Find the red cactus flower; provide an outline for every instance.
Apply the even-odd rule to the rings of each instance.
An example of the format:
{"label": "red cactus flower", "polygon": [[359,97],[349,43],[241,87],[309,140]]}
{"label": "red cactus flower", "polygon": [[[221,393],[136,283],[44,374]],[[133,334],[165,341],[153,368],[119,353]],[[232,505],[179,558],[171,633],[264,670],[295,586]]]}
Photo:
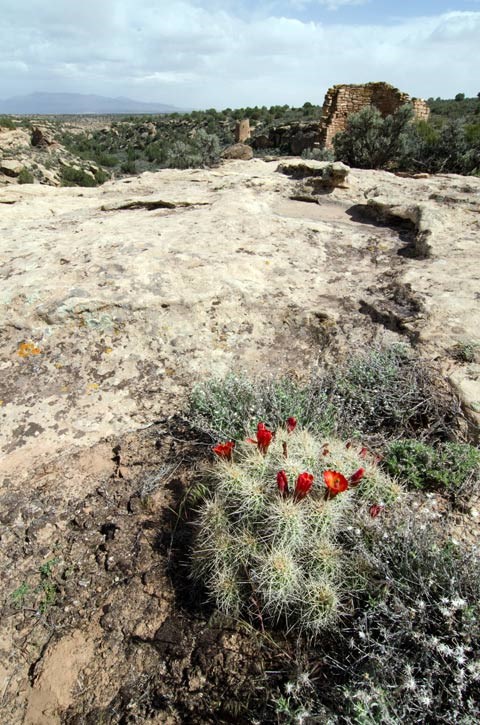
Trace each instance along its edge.
{"label": "red cactus flower", "polygon": [[373,504],[369,509],[370,516],[373,518],[377,517],[384,507],[377,504]]}
{"label": "red cactus flower", "polygon": [[235,446],[235,441],[228,441],[224,443],[220,443],[216,445],[212,448],[213,452],[219,457],[227,460],[231,460],[233,451]]}
{"label": "red cactus flower", "polygon": [[257,438],[248,438],[247,442],[253,443],[257,445],[260,452],[265,455],[271,442],[273,438],[273,434],[270,430],[266,428],[265,423],[259,422],[257,426]]}
{"label": "red cactus flower", "polygon": [[336,471],[331,470],[327,470],[323,472],[324,480],[328,490],[329,497],[332,498],[338,494],[348,489],[348,480],[340,473]]}
{"label": "red cactus flower", "polygon": [[313,484],[314,477],[311,473],[304,472],[299,475],[296,482],[294,496],[296,501],[303,499],[309,492]]}
{"label": "red cactus flower", "polygon": [[287,432],[291,434],[296,427],[297,423],[297,421],[295,417],[289,417],[287,420]]}
{"label": "red cactus flower", "polygon": [[351,445],[352,445],[351,441],[349,441],[345,444],[347,445],[345,446],[347,450],[350,449]]}
{"label": "red cactus flower", "polygon": [[357,485],[363,477],[365,473],[365,469],[363,468],[359,468],[355,473],[351,475],[349,481],[350,481],[350,485],[353,486]]}
{"label": "red cactus flower", "polygon": [[282,470],[277,473],[276,477],[278,489],[284,498],[288,496],[289,493],[287,476],[284,470]]}
{"label": "red cactus flower", "polygon": [[361,458],[366,458],[366,457],[369,452],[368,448],[364,447],[362,447],[359,454]]}

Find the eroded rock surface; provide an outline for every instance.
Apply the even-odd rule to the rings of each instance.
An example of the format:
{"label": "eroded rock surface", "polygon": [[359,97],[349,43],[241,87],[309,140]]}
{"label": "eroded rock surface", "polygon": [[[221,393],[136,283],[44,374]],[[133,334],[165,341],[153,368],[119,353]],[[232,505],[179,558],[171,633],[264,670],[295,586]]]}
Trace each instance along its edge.
{"label": "eroded rock surface", "polygon": [[261,657],[254,639],[233,626],[218,625],[205,609],[195,613],[180,605],[181,596],[204,602],[185,577],[185,562],[174,559],[172,510],[176,510],[194,471],[208,455],[211,440],[199,440],[182,420],[166,418],[180,408],[193,382],[237,368],[258,374],[292,371],[299,375],[324,360],[337,361],[376,342],[410,340],[424,356],[438,360],[462,399],[472,422],[478,421],[480,398],[478,357],[464,361],[450,354],[454,345],[477,342],[480,286],[480,179],[451,176],[404,178],[380,171],[349,171],[348,188],[310,189],[310,204],[292,199],[299,181],[276,171],[279,162],[231,161],[217,170],[166,170],[87,189],[11,185],[0,190],[0,451],[0,566],[3,576],[0,646],[1,718],[7,724],[123,722],[128,713],[139,722],[203,722],[222,694],[221,717],[241,723],[242,716],[228,707],[248,707],[251,696],[266,705]]}
{"label": "eroded rock surface", "polygon": [[[185,171],[165,170],[87,190],[29,186],[7,188],[0,194],[1,226],[1,453],[0,471],[11,472],[71,447],[90,445],[104,437],[140,426],[179,405],[192,381],[239,366],[251,371],[306,368],[328,347],[336,354],[385,335],[385,327],[418,343],[426,354],[444,359],[473,415],[479,404],[478,365],[450,362],[445,352],[455,343],[478,339],[480,180],[456,176],[404,179],[385,172],[350,171],[350,188],[319,195],[315,205],[290,200],[294,182],[276,171],[277,163],[230,162],[218,170]],[[188,204],[171,209],[103,209],[159,199]],[[430,249],[428,259],[415,253],[420,221]],[[389,208],[383,222],[371,216],[370,206]]]}

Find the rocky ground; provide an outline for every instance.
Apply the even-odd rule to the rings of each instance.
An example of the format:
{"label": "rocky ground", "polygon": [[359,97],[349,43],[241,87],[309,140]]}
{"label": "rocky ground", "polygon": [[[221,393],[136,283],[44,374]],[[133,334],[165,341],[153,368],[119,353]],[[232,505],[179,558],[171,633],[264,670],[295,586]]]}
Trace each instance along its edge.
{"label": "rocky ground", "polygon": [[233,623],[230,629],[196,607],[197,600],[176,575],[183,544],[171,548],[172,512],[210,443],[192,445],[190,428],[179,418],[167,418],[181,409],[193,382],[234,369],[255,373],[291,371],[298,375],[381,341],[408,340],[428,359],[435,359],[460,395],[474,436],[480,413],[479,359],[457,353],[478,341],[478,309],[480,294],[480,179],[453,175],[407,178],[380,171],[351,171],[341,186],[327,189],[312,181],[315,162],[306,171],[279,173],[277,161],[252,160],[227,162],[214,170],[166,170],[111,182],[93,189],[11,184],[0,188],[0,309],[1,329],[0,429],[1,566],[4,573],[0,673],[0,705],[3,723],[209,722],[214,710],[218,721],[248,722],[248,703],[264,700],[265,683],[260,642]]}

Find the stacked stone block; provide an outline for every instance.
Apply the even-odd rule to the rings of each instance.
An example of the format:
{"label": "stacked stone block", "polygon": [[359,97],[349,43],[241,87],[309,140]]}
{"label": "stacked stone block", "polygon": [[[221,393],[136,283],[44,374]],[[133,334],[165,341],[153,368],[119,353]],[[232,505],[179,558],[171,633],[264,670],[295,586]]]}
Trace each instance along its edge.
{"label": "stacked stone block", "polygon": [[235,131],[235,143],[243,143],[251,137],[251,131],[250,126],[249,119],[243,119],[236,122]]}
{"label": "stacked stone block", "polygon": [[320,125],[320,144],[331,149],[334,136],[345,129],[348,116],[359,111],[364,107],[371,105],[377,108],[384,117],[393,113],[401,106],[407,103],[411,103],[415,115],[418,120],[427,120],[429,116],[429,109],[427,103],[421,99],[413,98],[384,82],[376,82],[363,85],[336,85],[329,89],[325,97],[323,108],[322,119]]}

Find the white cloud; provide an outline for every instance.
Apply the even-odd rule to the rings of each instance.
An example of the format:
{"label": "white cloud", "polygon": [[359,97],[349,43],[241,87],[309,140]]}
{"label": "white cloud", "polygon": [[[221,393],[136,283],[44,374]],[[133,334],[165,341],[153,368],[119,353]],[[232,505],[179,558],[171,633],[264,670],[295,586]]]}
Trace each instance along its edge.
{"label": "white cloud", "polygon": [[[0,97],[39,90],[101,93],[110,96],[128,95],[144,100],[153,100],[189,107],[217,107],[282,103],[300,104],[307,100],[321,103],[329,85],[385,80],[416,96],[452,96],[460,91],[473,96],[479,91],[477,70],[480,65],[480,12],[453,12],[426,17],[395,19],[368,25],[350,25],[331,22],[338,16],[329,15],[329,24],[276,15],[272,5],[257,3],[251,13],[237,10],[238,3],[216,0],[86,0],[79,3],[49,3],[42,0],[29,0],[28,16],[17,1],[4,2],[0,38],[0,68],[8,68],[0,74]],[[331,0],[330,5],[340,5],[342,0]],[[329,0],[310,0],[324,5]]]}
{"label": "white cloud", "polygon": [[364,5],[372,1],[370,0],[290,0],[291,4],[295,6],[317,5],[326,6],[330,10],[338,10],[340,7]]}

